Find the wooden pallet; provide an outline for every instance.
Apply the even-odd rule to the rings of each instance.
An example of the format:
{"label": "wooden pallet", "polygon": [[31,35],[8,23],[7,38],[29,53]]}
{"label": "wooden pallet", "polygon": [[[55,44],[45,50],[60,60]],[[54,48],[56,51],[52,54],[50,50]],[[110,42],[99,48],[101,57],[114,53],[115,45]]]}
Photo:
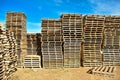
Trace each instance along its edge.
{"label": "wooden pallet", "polygon": [[111,78],[115,77],[115,70],[116,68],[115,67],[107,66],[98,66],[100,67],[96,67],[92,70],[92,74],[97,75],[108,77],[113,77]]}
{"label": "wooden pallet", "polygon": [[46,54],[48,55],[42,55],[43,61],[43,68],[63,68],[63,55],[61,54],[48,54],[50,55]]}
{"label": "wooden pallet", "polygon": [[23,62],[23,68],[40,68],[41,66],[41,61],[40,56],[34,55],[26,55],[28,56],[24,57]]}
{"label": "wooden pallet", "polygon": [[5,76],[4,73],[5,75],[4,67],[3,69],[4,63],[2,56],[0,59],[0,80],[3,80]]}
{"label": "wooden pallet", "polygon": [[120,61],[103,61],[103,66],[120,66]]}

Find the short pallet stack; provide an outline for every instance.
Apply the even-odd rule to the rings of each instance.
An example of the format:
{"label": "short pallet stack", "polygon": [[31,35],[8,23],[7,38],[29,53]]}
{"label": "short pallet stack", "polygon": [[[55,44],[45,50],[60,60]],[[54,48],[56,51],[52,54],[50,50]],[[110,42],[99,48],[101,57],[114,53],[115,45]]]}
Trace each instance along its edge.
{"label": "short pallet stack", "polygon": [[41,55],[41,47],[40,49],[41,45],[40,43],[41,41],[40,42],[41,35],[38,33],[28,33],[27,36],[27,55]]}
{"label": "short pallet stack", "polygon": [[105,26],[104,35],[105,37],[103,51],[103,65],[106,66],[119,66],[120,64],[120,17],[118,16],[108,16],[106,17]]}
{"label": "short pallet stack", "polygon": [[63,66],[63,57],[62,44],[63,42],[62,41],[61,22],[59,19],[43,19],[42,22],[42,29],[41,40],[42,44],[41,45],[42,56],[43,68],[62,68]]}
{"label": "short pallet stack", "polygon": [[0,30],[0,35],[2,50],[1,49],[2,52],[1,59],[4,59],[0,61],[4,62],[0,64],[2,64],[1,67],[2,69],[0,70],[4,72],[1,72],[4,74],[1,74],[2,78],[1,76],[1,80],[6,79],[8,79],[11,75],[11,74],[17,70],[17,58],[16,47],[17,49],[16,43],[16,39],[15,41],[14,37],[13,33],[12,33],[7,30]]}
{"label": "short pallet stack", "polygon": [[24,57],[23,63],[23,67],[26,68],[40,68],[41,66],[41,60],[40,56],[36,55],[26,55],[28,56]]}
{"label": "short pallet stack", "polygon": [[82,34],[83,27],[82,24],[82,15],[80,14],[62,14],[61,18],[62,20],[62,26],[63,34],[64,48],[63,46],[64,50],[64,67],[67,68],[77,68],[81,66],[81,57],[80,59],[81,55],[81,50]]}
{"label": "short pallet stack", "polygon": [[84,40],[83,51],[83,66],[87,67],[98,66],[102,65],[102,60],[101,47],[103,39],[104,24],[105,18],[104,16],[94,15],[86,15],[84,18],[84,38],[85,42]]}

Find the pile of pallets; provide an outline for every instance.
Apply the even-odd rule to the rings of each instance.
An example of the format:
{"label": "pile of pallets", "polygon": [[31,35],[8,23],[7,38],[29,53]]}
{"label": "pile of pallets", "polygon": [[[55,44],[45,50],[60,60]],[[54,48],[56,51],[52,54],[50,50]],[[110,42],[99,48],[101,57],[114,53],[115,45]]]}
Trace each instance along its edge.
{"label": "pile of pallets", "polygon": [[98,66],[100,67],[96,67],[92,70],[92,74],[101,76],[114,78],[115,76],[115,67],[107,66]]}
{"label": "pile of pallets", "polygon": [[0,42],[1,46],[2,50],[1,48],[0,52],[2,52],[1,57],[0,55],[1,63],[0,61],[1,67],[0,68],[3,68],[1,69],[2,73],[1,71],[1,80],[2,80],[2,78],[7,79],[11,74],[17,70],[17,57],[16,53],[17,55],[16,50],[17,46],[16,45],[16,40],[14,38],[14,34],[10,32],[9,31],[4,29],[5,30],[1,30],[0,28],[0,37],[1,43]]}
{"label": "pile of pallets", "polygon": [[18,42],[16,43],[20,46],[17,46],[18,61],[18,67],[21,67],[21,63],[22,57],[24,57],[27,53],[27,38],[26,23],[26,17],[24,13],[18,12],[7,12],[6,19],[6,25],[7,29],[11,31],[12,32],[14,32],[16,41]]}
{"label": "pile of pallets", "polygon": [[82,58],[83,62],[83,66],[89,67],[94,66],[98,66],[102,65],[102,60],[101,49],[103,38],[104,24],[105,18],[104,16],[96,15],[86,15],[84,18],[84,39],[83,50],[83,54]]}
{"label": "pile of pallets", "polygon": [[[3,58],[4,57],[0,57],[0,80],[3,80],[5,77],[4,73],[5,75],[5,73],[3,65],[4,65]],[[4,56],[1,54],[0,55],[0,56]],[[1,52],[2,53],[1,51],[0,54]]]}
{"label": "pile of pallets", "polygon": [[62,34],[61,30],[62,32],[61,25],[61,21],[58,19],[43,19],[42,22],[42,30],[41,37],[41,41],[42,45],[41,43],[42,58],[43,68],[62,68],[63,66],[63,58],[62,43],[63,43],[62,40]]}
{"label": "pile of pallets", "polygon": [[5,55],[4,50],[4,46],[2,42],[3,42],[4,35],[2,34],[2,30],[0,28],[0,80],[2,80],[6,77],[4,75],[5,73],[4,68],[3,64],[4,66],[4,53]]}
{"label": "pile of pallets", "polygon": [[15,39],[14,36],[13,32],[11,32],[8,30],[6,30],[6,34],[5,32],[7,39],[4,39],[4,43],[5,49],[9,49],[4,51],[5,52],[4,59],[5,66],[6,76],[8,75],[8,76],[15,71],[16,71],[17,67],[17,55],[16,51],[17,49],[17,45],[15,44],[17,44]]}
{"label": "pile of pallets", "polygon": [[41,37],[39,33],[27,33],[27,55],[41,55],[41,49],[40,46],[41,48],[40,41],[41,43],[40,38]]}
{"label": "pile of pallets", "polygon": [[80,62],[81,64],[81,57],[80,59],[81,55],[81,50],[82,34],[83,29],[82,22],[82,15],[80,14],[62,14],[61,18],[62,20],[62,26],[63,34],[63,38],[64,46],[63,44],[64,56],[64,67],[69,68],[74,68],[79,67],[81,66]]}
{"label": "pile of pallets", "polygon": [[103,50],[103,65],[106,66],[119,66],[120,64],[120,17],[118,16],[107,16],[105,22],[104,39],[105,37],[104,41]]}
{"label": "pile of pallets", "polygon": [[41,66],[41,60],[40,56],[36,55],[26,55],[28,56],[24,57],[23,62],[23,67],[26,68],[40,68]]}

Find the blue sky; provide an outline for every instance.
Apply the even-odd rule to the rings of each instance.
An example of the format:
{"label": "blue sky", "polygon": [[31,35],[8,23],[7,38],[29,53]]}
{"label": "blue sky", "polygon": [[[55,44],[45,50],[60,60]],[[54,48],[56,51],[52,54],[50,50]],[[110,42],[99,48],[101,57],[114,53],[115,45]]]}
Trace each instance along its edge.
{"label": "blue sky", "polygon": [[0,0],[0,22],[3,22],[5,26],[6,11],[7,13],[7,11],[24,12],[27,17],[27,32],[35,32],[37,33],[41,31],[41,19],[44,18],[60,18],[60,15],[63,13],[77,13],[85,15],[86,14],[94,14],[111,15],[119,15],[120,13],[120,0]]}

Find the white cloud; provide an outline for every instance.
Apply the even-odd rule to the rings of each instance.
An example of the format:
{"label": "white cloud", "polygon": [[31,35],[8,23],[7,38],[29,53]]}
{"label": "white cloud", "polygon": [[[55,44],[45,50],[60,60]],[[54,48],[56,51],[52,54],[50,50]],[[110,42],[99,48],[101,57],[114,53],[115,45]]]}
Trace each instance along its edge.
{"label": "white cloud", "polygon": [[93,9],[94,13],[95,13],[99,14],[97,13],[102,14],[113,14],[117,15],[120,14],[120,4],[119,6],[120,0],[119,2],[114,0],[107,0],[109,1],[103,0],[88,0],[90,1],[93,6],[94,4]]}
{"label": "white cloud", "polygon": [[56,6],[59,6],[65,1],[61,0],[52,0],[54,1]]}
{"label": "white cloud", "polygon": [[29,22],[27,22],[27,32],[29,32],[40,33],[41,31],[41,23]]}

